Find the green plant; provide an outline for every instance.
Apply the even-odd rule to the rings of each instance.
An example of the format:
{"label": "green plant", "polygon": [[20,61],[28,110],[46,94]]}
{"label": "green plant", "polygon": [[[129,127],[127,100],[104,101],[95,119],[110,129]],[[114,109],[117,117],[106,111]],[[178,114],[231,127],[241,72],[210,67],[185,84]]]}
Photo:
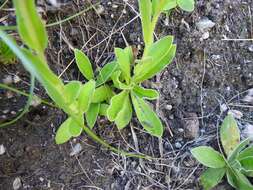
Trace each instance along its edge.
{"label": "green plant", "polygon": [[158,0],[139,0],[145,47],[143,55],[140,59],[134,57],[131,47],[126,47],[125,49],[115,48],[116,60],[109,63],[99,70],[98,76],[94,74],[90,60],[82,51],[75,49],[74,52],[77,65],[80,71],[88,81],[84,84],[79,81],[71,81],[65,84],[52,72],[47,63],[44,53],[48,40],[47,34],[45,26],[36,11],[34,0],[29,0],[23,1],[17,0],[13,0],[16,12],[18,32],[25,47],[19,47],[7,34],[0,30],[0,36],[3,40],[22,62],[26,69],[43,85],[51,99],[69,116],[58,129],[56,135],[56,142],[59,144],[66,142],[71,138],[79,136],[83,131],[95,141],[115,152],[128,156],[150,158],[141,154],[131,154],[117,149],[108,144],[94,133],[92,129],[99,115],[107,116],[110,121],[114,121],[119,129],[124,128],[130,121],[132,117],[132,107],[134,107],[135,112],[140,122],[147,131],[154,136],[161,137],[163,132],[163,127],[161,122],[155,113],[145,100],[152,100],[158,98],[158,92],[151,89],[145,89],[140,85],[143,81],[151,78],[167,66],[171,62],[175,55],[176,47],[173,43],[173,36],[167,36],[155,42],[154,41],[153,35],[157,21],[167,2],[166,0],[156,1]]}
{"label": "green plant", "polygon": [[253,146],[248,146],[250,142],[250,139],[246,139],[240,142],[240,132],[238,128],[237,123],[233,116],[229,114],[225,119],[220,129],[220,138],[222,146],[225,152],[225,155],[220,153],[216,151],[211,147],[203,146],[198,147],[191,150],[192,155],[202,164],[208,167],[210,167],[201,175],[200,180],[205,190],[211,189],[219,183],[221,182],[222,178],[226,175],[229,184],[233,187],[240,190],[252,190],[253,186],[247,178],[246,176],[253,177]]}
{"label": "green plant", "polygon": [[4,42],[0,41],[0,63],[6,64],[10,64],[15,62],[16,61],[16,57],[15,55],[10,49]]}
{"label": "green plant", "polygon": [[181,8],[181,9],[185,11],[192,12],[194,9],[195,5],[195,1],[193,0],[167,0],[166,3],[167,1],[166,5],[163,10],[166,11],[168,11],[177,7],[177,6]]}

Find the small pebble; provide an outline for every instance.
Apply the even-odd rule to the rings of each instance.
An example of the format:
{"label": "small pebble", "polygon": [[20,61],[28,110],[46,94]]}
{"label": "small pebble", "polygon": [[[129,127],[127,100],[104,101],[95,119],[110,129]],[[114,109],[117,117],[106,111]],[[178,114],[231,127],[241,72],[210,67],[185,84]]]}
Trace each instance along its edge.
{"label": "small pebble", "polygon": [[207,31],[215,26],[215,23],[209,19],[205,17],[206,18],[203,18],[199,21],[196,23],[196,25],[199,31],[203,32]]}
{"label": "small pebble", "polygon": [[251,45],[250,45],[248,49],[249,49],[250,52],[253,52],[253,44]]}
{"label": "small pebble", "polygon": [[98,7],[96,9],[97,14],[101,15],[104,11],[104,7],[102,5],[98,5]]}
{"label": "small pebble", "polygon": [[13,182],[13,189],[16,190],[20,189],[22,185],[21,179],[18,177],[17,176]]}
{"label": "small pebble", "polygon": [[80,143],[77,143],[72,149],[71,154],[70,152],[70,156],[73,156],[78,154],[82,151],[82,147]]}
{"label": "small pebble", "polygon": [[253,125],[251,124],[246,124],[244,131],[243,129],[243,134],[244,134],[246,138],[250,138],[253,139]]}
{"label": "small pebble", "polygon": [[206,32],[204,32],[201,37],[200,40],[202,41],[208,39],[210,35],[208,31]]}
{"label": "small pebble", "polygon": [[182,147],[181,143],[177,142],[176,141],[175,146],[178,150],[179,149]]}
{"label": "small pebble", "polygon": [[185,120],[184,125],[184,132],[185,130],[184,136],[187,138],[194,139],[198,137],[199,135],[199,124],[198,115],[195,113],[189,113],[188,116],[190,119]]}
{"label": "small pebble", "polygon": [[165,109],[171,111],[173,107],[172,105],[167,105],[166,104]]}
{"label": "small pebble", "polygon": [[117,9],[118,7],[118,5],[117,4],[113,4],[112,7],[112,8]]}
{"label": "small pebble", "polygon": [[0,155],[3,155],[6,151],[6,150],[3,144],[1,144],[0,147]]}

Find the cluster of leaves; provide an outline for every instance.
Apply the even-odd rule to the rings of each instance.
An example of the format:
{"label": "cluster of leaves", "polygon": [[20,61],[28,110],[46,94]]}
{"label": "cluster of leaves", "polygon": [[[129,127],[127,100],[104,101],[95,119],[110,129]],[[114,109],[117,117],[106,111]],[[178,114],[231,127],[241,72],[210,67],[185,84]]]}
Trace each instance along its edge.
{"label": "cluster of leaves", "polygon": [[[124,128],[130,122],[134,110],[138,119],[146,131],[154,136],[161,137],[163,133],[163,128],[162,123],[152,108],[146,100],[153,100],[159,97],[158,92],[152,89],[146,89],[140,83],[151,78],[164,69],[171,62],[175,55],[176,47],[173,43],[173,36],[166,36],[154,43],[153,35],[158,18],[170,1],[166,0],[139,0],[139,4],[145,45],[143,56],[139,59],[134,56],[130,46],[123,49],[119,48],[115,48],[116,59],[100,69],[98,75],[94,74],[90,60],[82,51],[75,49],[74,53],[77,65],[80,71],[87,80],[84,84],[79,81],[71,81],[66,85],[52,72],[47,63],[44,52],[48,44],[48,38],[45,26],[36,10],[35,4],[34,0],[29,0],[23,1],[17,0],[13,0],[16,12],[18,31],[22,41],[26,47],[20,47],[4,32],[0,30],[0,36],[3,40],[22,62],[25,67],[44,87],[50,97],[58,107],[62,109],[69,116],[66,120],[59,128],[56,135],[56,142],[59,144],[66,142],[72,137],[77,137],[84,131],[97,142],[117,152],[118,150],[110,146],[95,134],[92,129],[99,115],[105,116],[111,121],[115,123],[119,129]],[[177,5],[182,5],[181,1],[177,0]]]}
{"label": "cluster of leaves", "polygon": [[203,146],[198,147],[191,150],[193,156],[202,164],[209,167],[201,176],[200,180],[205,190],[211,189],[221,182],[222,178],[226,175],[229,184],[233,187],[237,189],[244,190],[252,190],[253,186],[247,178],[246,176],[253,177],[253,146],[249,146],[250,142],[249,138],[244,140],[240,142],[240,132],[236,121],[230,113],[224,120],[221,126],[220,131],[220,137],[221,143],[225,153],[225,155],[220,153],[216,151],[211,147]]}
{"label": "cluster of leaves", "polygon": [[7,64],[11,64],[15,62],[16,58],[15,54],[11,51],[11,50],[4,42],[0,41],[0,63]]}
{"label": "cluster of leaves", "polygon": [[167,0],[167,3],[164,9],[164,11],[168,11],[177,7],[177,6],[181,8],[181,9],[185,11],[192,12],[194,9],[195,5],[195,1],[193,0]]}

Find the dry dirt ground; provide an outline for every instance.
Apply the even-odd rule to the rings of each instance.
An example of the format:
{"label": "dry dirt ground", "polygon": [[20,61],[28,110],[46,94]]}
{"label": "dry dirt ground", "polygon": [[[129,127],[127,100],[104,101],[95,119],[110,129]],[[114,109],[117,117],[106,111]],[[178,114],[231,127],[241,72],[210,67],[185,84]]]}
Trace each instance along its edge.
{"label": "dry dirt ground", "polygon": [[[175,36],[175,42],[178,48],[176,57],[171,65],[163,72],[153,80],[144,84],[160,91],[161,96],[158,102],[154,102],[154,107],[162,119],[166,130],[163,138],[159,140],[143,132],[135,118],[132,122],[131,126],[121,131],[117,130],[115,126],[102,118],[98,121],[94,131],[116,147],[131,151],[139,151],[153,156],[158,159],[152,161],[129,158],[116,155],[93,142],[84,134],[68,143],[59,146],[54,143],[55,132],[60,124],[66,117],[61,111],[43,104],[35,107],[31,107],[29,112],[20,120],[7,128],[0,129],[0,145],[4,146],[6,152],[0,156],[0,190],[13,190],[13,182],[22,186],[18,189],[33,190],[84,190],[88,189],[123,190],[154,190],[158,189],[183,190],[196,190],[201,189],[198,179],[204,168],[193,159],[190,153],[191,148],[201,145],[210,145],[217,149],[217,130],[228,109],[240,111],[244,116],[237,120],[242,132],[245,127],[253,124],[253,111],[252,104],[242,101],[253,86],[253,43],[249,39],[253,39],[253,0],[197,0],[195,12],[191,13],[175,10],[170,13],[161,17],[156,32],[158,38],[170,34]],[[47,50],[47,55],[51,68],[66,82],[74,79],[83,80],[73,61],[73,53],[70,47],[82,48],[94,63],[94,68],[101,65],[114,58],[113,47],[125,47],[125,41],[139,49],[143,46],[137,0],[96,1],[78,0],[60,2],[58,8],[40,0],[38,5],[44,19],[48,23],[63,19],[92,5],[93,8],[82,15],[62,24],[48,28],[49,38],[49,46]],[[5,122],[14,118],[25,105],[26,97],[4,89],[0,89],[0,122]],[[28,91],[29,87],[29,75],[19,63],[12,65],[6,65],[0,64],[0,79],[2,83],[6,82],[6,78],[18,76],[20,80],[9,81],[11,86],[21,90]],[[14,24],[15,16],[12,9],[4,9],[0,11],[2,24]],[[41,86],[37,83],[35,93],[40,97],[48,99]],[[230,189],[225,180],[217,189]],[[73,156],[73,148],[80,150]],[[210,24],[204,30],[203,22]],[[10,3],[5,8],[11,7]]]}

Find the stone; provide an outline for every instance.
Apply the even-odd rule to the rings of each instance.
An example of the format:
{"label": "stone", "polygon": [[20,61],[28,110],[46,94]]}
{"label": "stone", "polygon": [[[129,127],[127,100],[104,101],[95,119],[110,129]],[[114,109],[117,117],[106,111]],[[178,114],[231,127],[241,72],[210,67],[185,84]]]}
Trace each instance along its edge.
{"label": "stone", "polygon": [[80,143],[77,143],[72,149],[72,150],[70,154],[70,156],[73,156],[79,154],[82,150],[83,149]]}
{"label": "stone", "polygon": [[6,150],[3,144],[1,144],[0,147],[0,155],[1,155],[5,154]]}
{"label": "stone", "polygon": [[20,189],[22,185],[21,179],[18,177],[16,177],[13,182],[13,189],[16,190]]}
{"label": "stone", "polygon": [[197,138],[199,135],[199,124],[198,115],[195,113],[189,113],[188,116],[190,119],[185,120],[184,125],[184,135],[186,138],[193,139]]}
{"label": "stone", "polygon": [[203,18],[199,21],[196,23],[196,25],[199,31],[204,32],[209,30],[215,26],[215,23],[206,17]]}

